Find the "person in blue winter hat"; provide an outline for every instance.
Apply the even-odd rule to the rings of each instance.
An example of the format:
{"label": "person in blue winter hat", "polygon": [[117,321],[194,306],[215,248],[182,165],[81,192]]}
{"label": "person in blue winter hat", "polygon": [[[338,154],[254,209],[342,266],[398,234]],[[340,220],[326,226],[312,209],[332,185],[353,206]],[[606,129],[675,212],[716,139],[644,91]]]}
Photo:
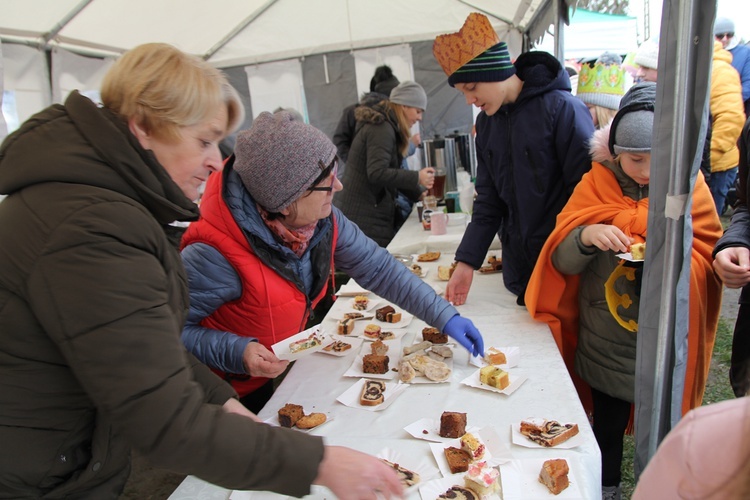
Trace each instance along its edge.
{"label": "person in blue winter hat", "polygon": [[739,72],[742,85],[742,97],[744,104],[745,115],[750,117],[750,47],[741,43],[735,32],[735,24],[731,19],[724,17],[718,17],[714,24],[714,35],[716,40],[722,43],[723,48],[729,51],[732,55],[732,66]]}

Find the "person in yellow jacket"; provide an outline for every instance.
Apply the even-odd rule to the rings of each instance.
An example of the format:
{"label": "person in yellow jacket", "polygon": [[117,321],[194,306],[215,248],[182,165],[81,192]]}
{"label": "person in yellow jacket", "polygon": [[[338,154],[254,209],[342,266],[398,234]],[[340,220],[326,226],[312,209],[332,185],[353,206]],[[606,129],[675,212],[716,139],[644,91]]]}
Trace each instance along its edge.
{"label": "person in yellow jacket", "polygon": [[711,150],[711,175],[709,181],[709,185],[719,216],[724,212],[727,193],[735,182],[739,157],[737,142],[745,121],[745,116],[742,98],[742,89],[739,75],[731,64],[732,58],[731,53],[723,48],[720,42],[714,40],[714,52],[711,77],[710,104],[710,111],[712,119]]}

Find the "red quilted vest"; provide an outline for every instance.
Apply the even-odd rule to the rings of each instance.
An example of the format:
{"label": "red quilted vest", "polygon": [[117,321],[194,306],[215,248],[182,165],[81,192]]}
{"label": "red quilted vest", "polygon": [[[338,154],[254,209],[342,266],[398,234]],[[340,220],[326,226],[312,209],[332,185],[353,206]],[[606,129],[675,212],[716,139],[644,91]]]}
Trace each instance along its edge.
{"label": "red quilted vest", "polygon": [[[201,219],[191,224],[182,239],[182,247],[199,241],[217,249],[235,269],[242,284],[242,294],[236,301],[225,303],[199,324],[206,327],[257,338],[259,342],[268,347],[297,333],[304,329],[311,310],[325,295],[328,288],[327,283],[308,306],[306,295],[291,282],[266,265],[254,252],[245,235],[232,216],[222,196],[224,174],[214,174],[209,177],[201,203]],[[241,397],[252,392],[268,381],[266,377],[252,377],[242,374],[228,374],[214,369],[219,376],[229,381]],[[333,269],[333,250],[336,246],[337,228],[334,217],[332,241],[330,251],[330,273]]]}

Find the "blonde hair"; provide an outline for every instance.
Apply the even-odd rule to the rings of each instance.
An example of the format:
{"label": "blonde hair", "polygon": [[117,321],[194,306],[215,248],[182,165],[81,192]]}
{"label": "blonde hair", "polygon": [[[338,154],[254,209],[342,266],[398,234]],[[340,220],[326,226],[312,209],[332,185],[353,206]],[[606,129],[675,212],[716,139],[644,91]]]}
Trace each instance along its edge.
{"label": "blonde hair", "polygon": [[228,82],[224,74],[203,60],[183,52],[171,45],[162,43],[148,43],[134,48],[120,57],[104,77],[101,89],[101,96],[104,106],[128,120],[132,118],[149,133],[162,140],[175,142],[180,136],[180,129],[199,124],[210,118],[222,106],[226,106],[228,115],[226,133],[233,133],[244,121],[244,108],[237,92]]}
{"label": "blonde hair", "polygon": [[599,105],[594,105],[595,113],[597,117],[598,125],[599,129],[603,128],[611,122],[614,118],[618,110],[604,107]]}
{"label": "blonde hair", "polygon": [[398,127],[398,136],[397,141],[401,155],[405,157],[408,151],[408,143],[411,136],[411,130],[404,110],[405,106],[388,101],[386,101],[386,108],[392,111],[396,116]]}

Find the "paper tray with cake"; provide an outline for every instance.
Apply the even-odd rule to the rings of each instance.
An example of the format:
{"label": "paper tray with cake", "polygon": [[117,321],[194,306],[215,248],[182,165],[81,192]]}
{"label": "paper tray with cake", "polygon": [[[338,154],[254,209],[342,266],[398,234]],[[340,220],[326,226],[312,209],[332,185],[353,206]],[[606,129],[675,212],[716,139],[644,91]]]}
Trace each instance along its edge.
{"label": "paper tray with cake", "polygon": [[423,263],[415,263],[407,266],[413,274],[421,278],[426,278],[428,274],[429,270]]}
{"label": "paper tray with cake", "polygon": [[[381,411],[389,407],[409,386],[408,384],[401,384],[393,381],[373,380],[366,378],[362,378],[356,382],[348,389],[337,398],[337,401],[345,405],[353,408],[357,408],[369,411]],[[382,402],[371,405],[364,405],[361,403],[365,384],[370,381],[384,384],[385,389],[382,393]]]}
{"label": "paper tray with cake", "polygon": [[[493,427],[485,427],[473,433],[469,433],[478,439],[479,443],[484,444],[484,452],[481,458],[469,458],[469,463],[480,461],[485,461],[488,465],[493,467],[507,462],[511,460],[512,456],[510,448],[500,437]],[[445,476],[453,474],[447,460],[445,451],[447,448],[462,449],[461,438],[456,438],[443,442],[433,442],[429,443],[431,451],[435,459],[442,474]]]}
{"label": "paper tray with cake", "polygon": [[630,248],[629,252],[615,255],[618,257],[631,262],[643,262],[645,259],[645,243],[634,243]]}
{"label": "paper tray with cake", "polygon": [[384,328],[392,329],[393,328],[405,328],[409,325],[414,316],[402,309],[387,303],[381,303],[378,307],[374,309],[375,316],[372,321],[380,325]]}
{"label": "paper tray with cake", "polygon": [[404,487],[404,496],[408,496],[411,492],[415,491],[425,482],[440,476],[440,472],[433,462],[431,456],[426,453],[418,455],[410,454],[408,455],[390,448],[386,448],[377,453],[377,457],[396,469]]}
{"label": "paper tray with cake", "polygon": [[511,439],[514,445],[530,448],[543,448],[570,449],[582,445],[585,441],[583,437],[579,432],[578,425],[574,423],[560,422],[555,420],[540,418],[527,418],[520,422],[511,425]]}
{"label": "paper tray with cake", "polygon": [[440,500],[444,498],[449,498],[455,500],[502,500],[501,491],[489,495],[481,496],[465,487],[465,479],[466,473],[457,473],[423,483],[419,488],[420,496],[422,500]]}
{"label": "paper tray with cake", "polygon": [[321,354],[331,355],[332,356],[345,357],[357,352],[363,343],[365,339],[349,336],[344,336],[333,334],[327,335],[327,342],[325,342],[323,348],[317,352]]}
{"label": "paper tray with cake", "polygon": [[512,368],[519,365],[521,351],[519,347],[493,347],[491,346],[485,349],[485,355],[482,357],[470,357],[469,363],[480,368],[491,364],[505,368]]}
{"label": "paper tray with cake", "polygon": [[377,340],[388,341],[399,340],[406,335],[407,330],[402,328],[394,328],[378,322],[374,322],[370,319],[365,321],[356,321],[352,330],[349,336],[356,336],[368,341],[373,341]]}
{"label": "paper tray with cake", "polygon": [[374,316],[373,310],[383,302],[379,298],[366,295],[358,295],[348,299],[345,299],[348,306],[347,312],[355,312],[366,313],[365,315],[370,317]]}
{"label": "paper tray with cake", "polygon": [[328,337],[321,329],[319,324],[315,326],[272,345],[271,348],[278,358],[281,359],[292,361],[321,350],[328,342]]}
{"label": "paper tray with cake", "polygon": [[303,432],[310,432],[330,422],[333,418],[329,412],[323,412],[315,411],[315,407],[310,411],[306,411],[302,405],[298,405],[291,403],[287,403],[272,416],[263,422],[273,426],[280,426],[297,430]]}
{"label": "paper tray with cake", "polygon": [[433,344],[429,341],[422,341],[402,349],[402,357],[398,365],[399,379],[405,383],[441,383],[450,381],[453,371],[453,353],[452,344]]}
{"label": "paper tray with cake", "polygon": [[570,456],[564,457],[568,467],[566,487],[556,495],[552,493],[548,487],[540,481],[540,474],[543,465],[547,460],[561,458],[554,456],[550,457],[546,456],[532,459],[515,459],[500,465],[501,481],[504,500],[523,500],[576,499],[594,498],[592,491],[587,493],[581,490],[582,482],[579,478],[581,463],[578,459]]}
{"label": "paper tray with cake", "polygon": [[480,368],[460,382],[468,386],[507,395],[510,395],[518,389],[527,379],[527,377],[506,371],[507,375],[507,385],[503,389],[499,389],[495,386],[490,385],[481,381],[481,372],[486,368],[494,366],[495,365],[487,365],[487,367]]}
{"label": "paper tray with cake", "polygon": [[401,345],[400,340],[392,340],[388,341],[380,341],[366,342],[362,345],[350,368],[342,375],[346,377],[369,378],[385,380],[390,380],[395,378],[398,373],[392,369],[397,368],[400,358]]}
{"label": "paper tray with cake", "polygon": [[[422,418],[407,426],[403,429],[415,438],[435,442],[446,443],[454,440],[456,438],[444,437],[440,436],[440,419]],[[466,426],[465,431],[471,433],[477,433],[479,428],[475,426]]]}

